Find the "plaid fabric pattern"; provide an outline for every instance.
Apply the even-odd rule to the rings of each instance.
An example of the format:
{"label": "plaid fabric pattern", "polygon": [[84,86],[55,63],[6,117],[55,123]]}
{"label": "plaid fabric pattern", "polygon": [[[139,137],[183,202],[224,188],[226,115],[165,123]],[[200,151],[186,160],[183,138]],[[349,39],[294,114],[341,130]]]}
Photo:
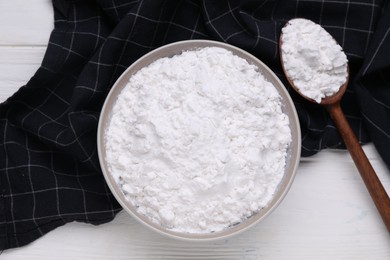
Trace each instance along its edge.
{"label": "plaid fabric pattern", "polygon": [[[343,47],[350,61],[351,81],[342,105],[355,132],[362,143],[373,141],[386,163],[390,165],[390,93],[390,51],[390,11],[388,1],[374,0],[285,0],[209,1],[187,0],[99,0],[77,1],[53,0],[55,24],[42,65],[27,84],[0,106],[0,249],[23,246],[53,229],[68,222],[75,221],[98,224],[112,220],[120,208],[104,182],[99,165],[96,146],[96,132],[100,109],[110,88],[123,71],[138,58],[150,51],[165,44],[181,40],[196,39],[208,39],[226,42],[239,47],[255,55],[269,66],[289,88],[280,66],[278,44],[281,28],[287,20],[296,17],[304,17],[320,24],[333,35]],[[306,101],[289,89],[299,114],[303,138],[302,156],[309,156],[324,148],[344,148],[343,144],[333,124],[323,109]]]}

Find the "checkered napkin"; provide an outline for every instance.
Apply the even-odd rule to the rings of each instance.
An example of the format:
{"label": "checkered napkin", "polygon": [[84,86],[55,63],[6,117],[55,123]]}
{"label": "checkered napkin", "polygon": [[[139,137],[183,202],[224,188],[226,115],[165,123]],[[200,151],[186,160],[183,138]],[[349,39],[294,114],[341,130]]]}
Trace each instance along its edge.
{"label": "checkered napkin", "polygon": [[[387,6],[388,1],[360,0],[353,1],[335,0],[283,0],[275,1],[259,0],[245,1],[147,0],[135,1],[121,0],[69,1],[53,0],[55,24],[42,65],[27,84],[0,106],[0,250],[25,245],[57,227],[71,221],[99,224],[112,220],[121,209],[106,186],[98,162],[96,143],[96,133],[99,114],[106,95],[115,81],[127,67],[144,54],[162,45],[176,41],[192,39],[208,39],[226,42],[239,47],[253,54],[264,62],[288,85],[282,73],[279,59],[278,42],[281,28],[287,20],[296,17],[304,17],[321,24],[343,47],[349,59],[352,79],[342,104],[353,129],[362,143],[373,141],[386,163],[390,164],[390,34],[390,10]],[[343,144],[333,124],[323,109],[304,100],[289,89],[299,114],[302,131],[302,156],[309,156],[326,147],[343,148]]]}

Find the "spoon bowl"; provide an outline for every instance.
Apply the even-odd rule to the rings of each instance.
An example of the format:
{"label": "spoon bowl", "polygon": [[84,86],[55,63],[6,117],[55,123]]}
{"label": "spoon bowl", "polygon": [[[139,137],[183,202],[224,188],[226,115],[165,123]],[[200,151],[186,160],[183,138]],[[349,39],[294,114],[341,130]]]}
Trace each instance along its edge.
{"label": "spoon bowl", "polygon": [[[338,91],[332,95],[322,98],[320,103],[318,104],[326,106],[340,102],[345,92],[346,92],[349,81],[350,76],[349,78],[350,73],[349,69],[349,65],[347,63],[347,77],[345,81],[340,87]],[[286,71],[283,58],[283,33],[281,33],[279,40],[280,59],[282,68],[287,80],[289,83],[298,94],[307,100],[314,103],[318,103],[315,100],[303,94],[290,78],[286,72]]]}
{"label": "spoon bowl", "polygon": [[[390,200],[388,195],[363,150],[357,138],[349,124],[341,108],[340,103],[343,96],[347,88],[349,80],[349,67],[347,63],[347,77],[345,81],[341,86],[338,91],[331,95],[323,98],[319,103],[303,94],[288,75],[285,68],[283,56],[283,31],[280,37],[280,57],[283,70],[290,85],[303,97],[311,102],[318,104],[325,107],[329,113],[345,144],[350,153],[353,160],[370,194],[377,208],[388,231],[390,232]],[[317,86],[313,86],[314,89]]]}

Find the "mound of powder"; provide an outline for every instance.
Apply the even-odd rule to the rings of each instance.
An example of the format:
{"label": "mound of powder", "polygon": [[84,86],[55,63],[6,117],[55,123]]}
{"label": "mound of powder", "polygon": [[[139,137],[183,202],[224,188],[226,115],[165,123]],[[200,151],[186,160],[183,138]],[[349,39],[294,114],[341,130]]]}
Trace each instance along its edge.
{"label": "mound of powder", "polygon": [[348,76],[347,67],[347,58],[341,47],[329,33],[322,27],[309,20],[298,18],[290,20],[282,30],[282,60],[286,74],[291,79],[293,83],[303,95],[314,100],[320,104],[322,98],[335,94],[346,81]]}
{"label": "mound of powder", "polygon": [[138,212],[167,229],[180,232],[205,233],[220,231],[243,221],[267,205],[271,199],[284,175],[287,152],[291,139],[288,116],[282,111],[281,98],[274,86],[259,73],[254,65],[222,48],[216,47],[208,47],[191,51],[187,51],[170,58],[161,58],[134,74],[118,97],[113,107],[105,134],[106,156],[109,171],[113,176],[128,200],[136,207]]}

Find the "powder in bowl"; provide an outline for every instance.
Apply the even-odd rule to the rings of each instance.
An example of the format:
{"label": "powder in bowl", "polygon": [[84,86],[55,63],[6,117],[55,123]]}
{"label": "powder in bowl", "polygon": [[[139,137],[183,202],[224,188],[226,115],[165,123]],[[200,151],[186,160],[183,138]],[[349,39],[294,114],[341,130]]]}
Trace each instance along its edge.
{"label": "powder in bowl", "polygon": [[216,232],[226,229],[245,220],[268,205],[284,175],[288,148],[291,143],[291,133],[288,116],[282,111],[281,97],[273,85],[265,79],[255,66],[225,49],[217,47],[206,47],[181,53],[170,58],[161,58],[136,72],[118,96],[113,106],[104,135],[107,167],[126,198],[137,210],[151,221],[169,230],[196,234]]}
{"label": "powder in bowl", "polygon": [[341,47],[331,35],[321,26],[309,20],[300,18],[290,20],[283,29],[281,40],[283,45],[282,52],[282,61],[286,75],[290,78],[297,89],[305,96],[314,100],[318,103],[325,97],[334,95],[346,81],[348,76],[348,71],[347,58]]}

